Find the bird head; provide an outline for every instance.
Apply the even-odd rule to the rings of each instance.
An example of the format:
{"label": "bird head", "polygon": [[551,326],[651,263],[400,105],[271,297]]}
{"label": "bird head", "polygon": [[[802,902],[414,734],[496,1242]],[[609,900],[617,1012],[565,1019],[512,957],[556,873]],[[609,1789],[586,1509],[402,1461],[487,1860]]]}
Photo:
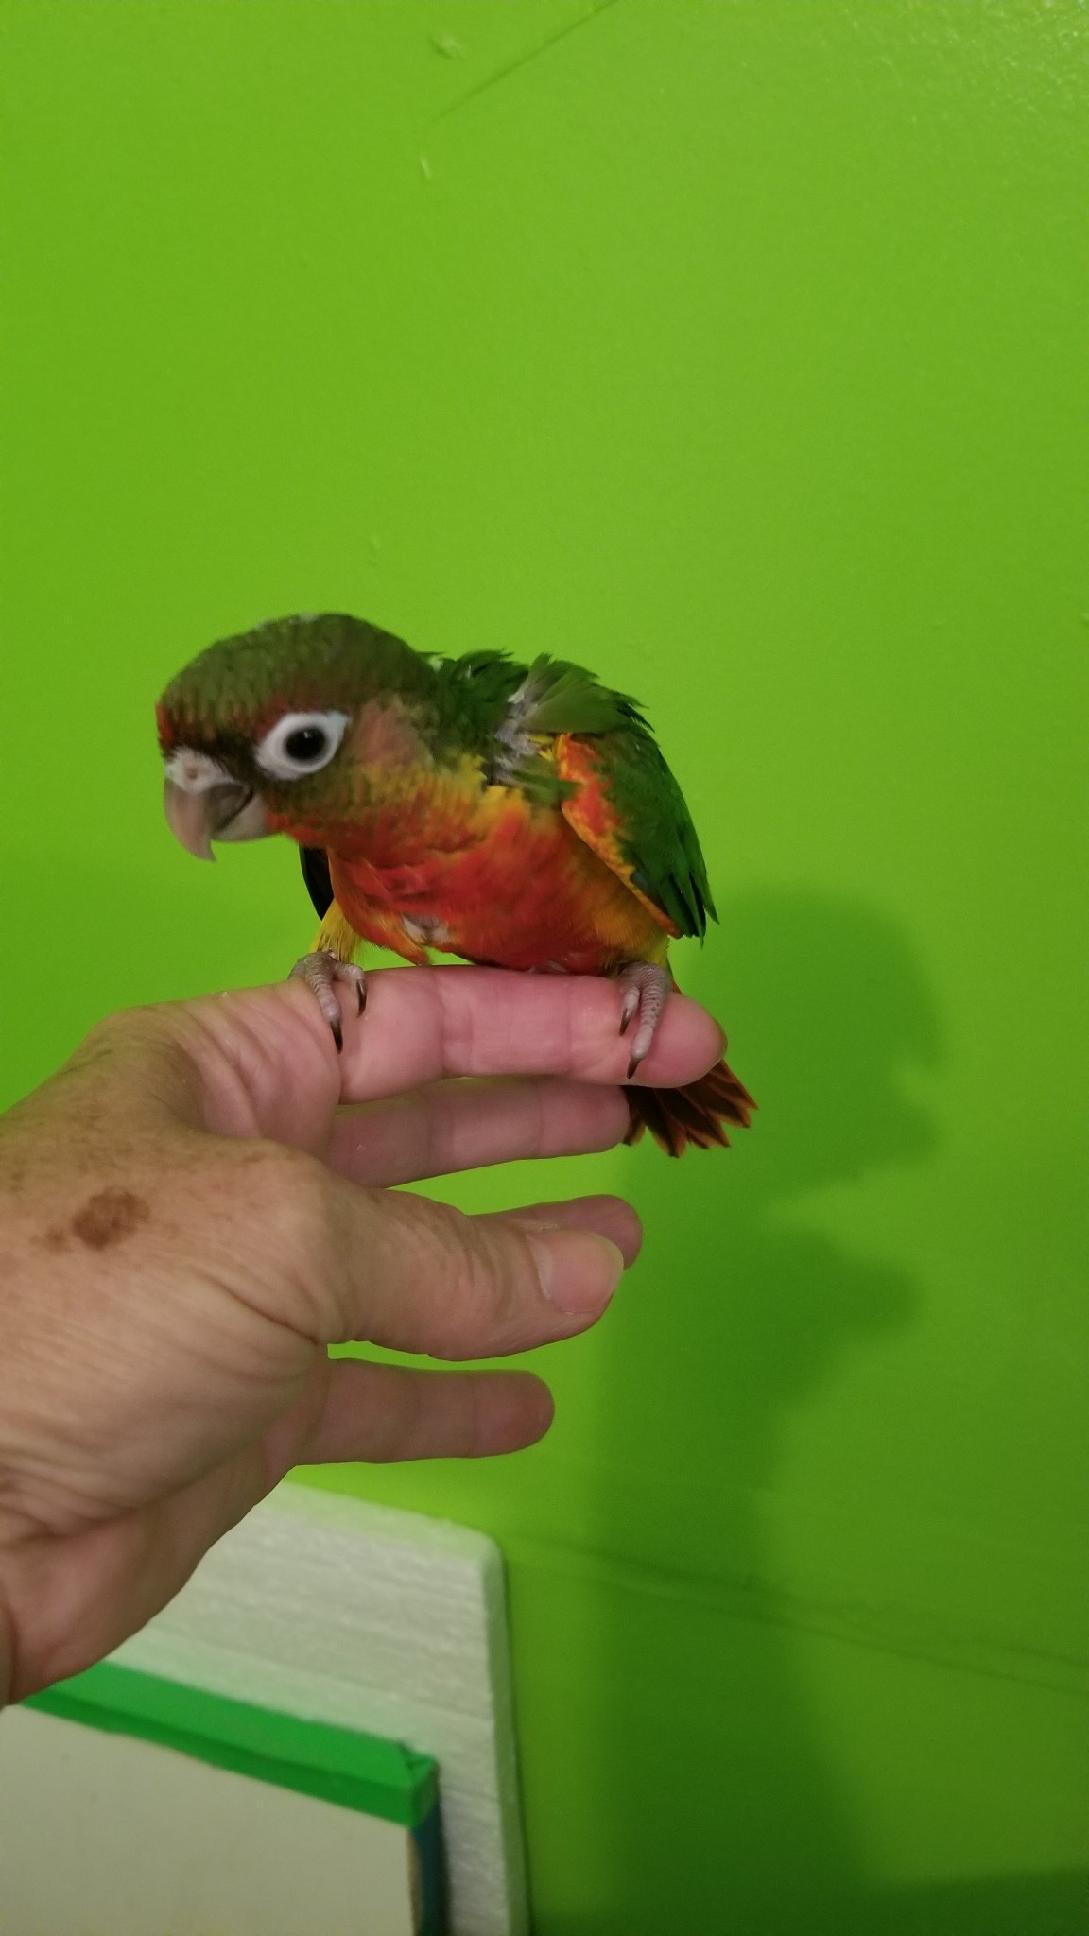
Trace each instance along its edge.
{"label": "bird head", "polygon": [[380,774],[421,756],[421,725],[436,678],[432,663],[398,639],[357,618],[334,614],[281,618],[208,647],[168,684],[157,706],[159,742],[164,761],[165,813],[173,833],[192,855],[211,860],[213,841],[240,841],[282,831],[313,845],[328,841],[338,825],[351,827],[367,804]]}

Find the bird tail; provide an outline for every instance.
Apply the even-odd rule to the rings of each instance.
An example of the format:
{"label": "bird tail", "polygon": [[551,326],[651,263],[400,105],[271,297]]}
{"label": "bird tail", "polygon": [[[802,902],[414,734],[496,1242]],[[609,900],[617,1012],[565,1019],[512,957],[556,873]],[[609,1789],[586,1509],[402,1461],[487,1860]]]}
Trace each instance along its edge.
{"label": "bird tail", "polygon": [[655,1142],[670,1156],[679,1157],[689,1145],[702,1148],[730,1146],[724,1124],[747,1129],[757,1104],[724,1058],[700,1079],[683,1087],[659,1090],[632,1085],[625,1090],[631,1113],[631,1126],[624,1141],[634,1145],[648,1129]]}

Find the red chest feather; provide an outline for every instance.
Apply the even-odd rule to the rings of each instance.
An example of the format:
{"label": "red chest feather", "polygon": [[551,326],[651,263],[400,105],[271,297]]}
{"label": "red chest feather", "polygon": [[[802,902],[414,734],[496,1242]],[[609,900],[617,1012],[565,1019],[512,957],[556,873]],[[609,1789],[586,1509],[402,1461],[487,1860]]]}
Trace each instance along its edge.
{"label": "red chest feather", "polygon": [[494,788],[481,816],[455,848],[432,846],[400,864],[382,864],[360,857],[333,861],[333,879],[339,905],[357,932],[389,944],[391,916],[400,920],[411,943],[429,945],[472,959],[522,969],[553,964],[573,972],[598,972],[631,955],[643,954],[665,938],[636,898],[576,835],[557,808],[533,807],[518,795]]}

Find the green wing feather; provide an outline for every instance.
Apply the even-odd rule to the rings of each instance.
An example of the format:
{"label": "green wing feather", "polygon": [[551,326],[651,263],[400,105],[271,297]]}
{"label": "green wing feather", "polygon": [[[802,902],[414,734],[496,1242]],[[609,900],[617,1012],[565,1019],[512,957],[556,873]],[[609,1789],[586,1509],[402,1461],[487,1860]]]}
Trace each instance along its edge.
{"label": "green wing feather", "polygon": [[[607,831],[592,825],[565,788],[564,812],[581,837],[668,917],[681,934],[704,936],[708,915],[717,919],[701,849],[682,791],[656,743],[637,700],[601,685],[589,671],[576,665],[542,656],[531,665],[514,703],[522,705],[521,731],[532,737],[569,736],[594,743],[594,779],[614,824]],[[562,756],[558,771],[564,777]]]}
{"label": "green wing feather", "polygon": [[620,844],[632,862],[634,883],[669,914],[684,935],[704,936],[708,917],[718,920],[698,837],[681,788],[649,732],[641,736],[623,735],[626,744],[615,758],[612,789],[621,823]]}
{"label": "green wing feather", "polygon": [[604,813],[581,812],[579,799],[565,806],[564,812],[581,836],[611,867],[665,914],[681,935],[704,936],[708,917],[718,919],[699,841],[680,787],[647,727],[631,727],[602,736],[593,746],[592,780],[583,779],[583,792],[595,787],[601,794]]}
{"label": "green wing feather", "polygon": [[[491,779],[519,787],[537,800],[560,805],[576,831],[612,868],[657,907],[682,935],[704,936],[708,917],[717,918],[699,842],[680,787],[659,750],[637,700],[601,684],[590,670],[543,653],[526,667],[497,652],[480,652],[444,662],[440,674],[447,712],[457,712],[461,738],[474,740],[482,752]],[[578,795],[588,786],[565,773],[561,743],[567,735],[593,751],[591,788],[602,796],[603,816],[581,811]],[[545,757],[545,743],[560,744],[557,760]]]}

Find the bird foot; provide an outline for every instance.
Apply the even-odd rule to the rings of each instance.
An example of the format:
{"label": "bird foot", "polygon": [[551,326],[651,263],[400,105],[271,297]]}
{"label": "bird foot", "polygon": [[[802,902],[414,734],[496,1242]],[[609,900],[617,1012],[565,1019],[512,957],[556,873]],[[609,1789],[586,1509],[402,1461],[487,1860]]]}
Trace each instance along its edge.
{"label": "bird foot", "polygon": [[343,1040],[340,1010],[335,986],[340,983],[355,989],[357,1014],[362,1014],[366,1006],[367,990],[365,971],[352,963],[341,960],[329,951],[319,949],[304,956],[293,966],[289,978],[299,978],[316,996],[321,1013],[331,1029],[338,1052],[342,1049]]}
{"label": "bird foot", "polygon": [[630,1080],[649,1051],[667,998],[674,986],[669,971],[660,965],[643,961],[632,961],[622,965],[617,973],[623,992],[619,1033],[624,1036],[634,1022],[635,1026],[627,1075]]}

